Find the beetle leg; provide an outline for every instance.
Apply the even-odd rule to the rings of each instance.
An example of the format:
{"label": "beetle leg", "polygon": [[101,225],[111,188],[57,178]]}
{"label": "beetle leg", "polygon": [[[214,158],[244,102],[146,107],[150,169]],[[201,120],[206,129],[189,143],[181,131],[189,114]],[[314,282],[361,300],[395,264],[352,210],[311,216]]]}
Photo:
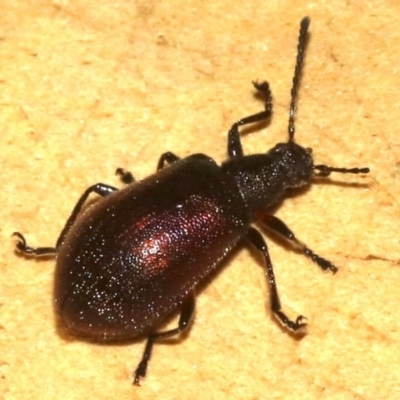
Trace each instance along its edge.
{"label": "beetle leg", "polygon": [[[161,155],[157,166],[157,171],[164,168],[165,167],[165,163],[171,164],[181,159],[173,153],[171,152],[166,152]],[[116,175],[119,175],[123,183],[128,184],[135,182],[135,178],[133,177],[132,173],[128,171],[123,168],[117,168],[116,173]]]}
{"label": "beetle leg", "polygon": [[95,193],[104,197],[107,196],[117,190],[117,189],[111,186],[102,183],[98,183],[98,184],[91,186],[86,190],[77,203],[74,208],[61,233],[56,243],[56,247],[40,247],[34,248],[27,245],[25,237],[19,232],[14,232],[12,236],[16,236],[18,238],[18,242],[16,245],[16,249],[20,252],[27,256],[48,256],[55,255],[62,241],[69,230],[74,223],[83,205],[91,193]]}
{"label": "beetle leg", "polygon": [[154,342],[165,339],[178,334],[187,329],[189,325],[194,312],[195,306],[195,293],[191,292],[189,296],[183,301],[182,306],[181,313],[179,321],[177,328],[162,332],[158,332],[149,334],[143,355],[141,360],[135,372],[134,380],[133,384],[139,386],[139,382],[140,378],[145,377],[149,361],[151,357],[152,350]]}
{"label": "beetle leg", "polygon": [[135,180],[135,179],[131,172],[126,170],[123,168],[117,168],[115,174],[119,176],[121,181],[125,184],[130,184],[136,181]]}
{"label": "beetle leg", "polygon": [[101,183],[97,183],[97,184],[90,186],[82,195],[76,204],[62,231],[56,243],[56,249],[58,249],[66,235],[76,220],[78,215],[87,199],[91,193],[95,193],[103,197],[105,197],[113,193],[119,189],[112,186]]}
{"label": "beetle leg", "polygon": [[257,83],[259,82],[252,82],[256,90],[260,92],[264,96],[265,100],[265,110],[256,114],[246,117],[234,123],[231,128],[228,134],[228,154],[230,158],[243,156],[243,151],[240,139],[239,128],[241,126],[253,123],[262,121],[267,119],[271,116],[272,110],[272,95],[267,82]]}
{"label": "beetle leg", "polygon": [[258,211],[256,214],[257,218],[262,222],[269,228],[291,242],[302,251],[303,254],[311,259],[315,263],[324,271],[329,270],[334,273],[339,269],[329,261],[321,257],[316,254],[304,244],[296,238],[294,234],[288,227],[285,223],[278,218],[263,211]]}
{"label": "beetle leg", "polygon": [[171,152],[166,152],[161,155],[157,166],[157,171],[164,168],[165,167],[165,163],[171,164],[181,159],[173,153]]}
{"label": "beetle leg", "polygon": [[267,275],[270,291],[271,310],[274,314],[282,325],[289,328],[290,330],[295,332],[307,325],[303,322],[305,317],[301,315],[297,317],[295,321],[290,320],[285,313],[281,311],[281,305],[277,289],[273,268],[269,254],[267,246],[261,234],[254,228],[250,227],[246,235],[247,239],[262,253],[264,258],[266,270],[266,277]]}
{"label": "beetle leg", "polygon": [[36,248],[28,246],[24,237],[20,232],[14,232],[12,236],[16,236],[19,240],[16,246],[16,250],[28,256],[46,256],[55,255],[66,234],[74,223],[83,205],[91,193],[95,193],[101,196],[105,197],[118,190],[110,185],[99,183],[89,187],[83,194],[75,206],[62,231],[56,243],[56,247],[38,247]]}
{"label": "beetle leg", "polygon": [[18,239],[18,243],[16,244],[16,248],[17,250],[25,255],[30,256],[50,256],[55,255],[56,251],[56,248],[52,247],[42,247],[34,248],[27,245],[25,238],[22,234],[18,232],[14,232],[11,236],[16,236]]}

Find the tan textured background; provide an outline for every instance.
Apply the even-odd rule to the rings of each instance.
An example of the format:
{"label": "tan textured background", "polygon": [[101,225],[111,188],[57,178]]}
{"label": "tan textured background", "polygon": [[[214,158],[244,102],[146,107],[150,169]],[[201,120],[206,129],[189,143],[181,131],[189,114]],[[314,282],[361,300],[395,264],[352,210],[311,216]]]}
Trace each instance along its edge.
{"label": "tan textured background", "polygon": [[[0,398],[8,399],[273,399],[400,399],[400,250],[399,245],[400,197],[400,4],[396,1],[358,1],[274,2],[250,0],[245,3],[228,1],[45,1],[0,0],[0,100],[1,164],[0,229]],[[68,341],[57,334],[52,309],[53,261],[34,262],[15,256],[10,235],[15,229],[25,233],[31,244],[52,245],[81,192],[95,182],[119,183],[113,172],[118,165],[130,168],[139,179],[153,172],[159,155],[169,149],[182,156],[203,151],[221,162],[226,155],[226,132],[234,120],[261,109],[262,104],[253,98],[251,79],[268,79],[273,88],[275,113],[270,127],[243,139],[246,153],[265,151],[278,141],[286,140],[287,109],[300,19],[306,14],[313,19],[297,120],[297,142],[313,149],[316,161],[339,166],[371,166],[370,177],[331,176],[335,184],[318,184],[304,194],[287,200],[276,212],[313,249],[342,267],[336,276],[321,273],[309,260],[269,239],[270,249],[285,310],[292,316],[302,313],[309,318],[308,336],[296,341],[279,328],[264,305],[268,294],[261,266],[250,251],[241,249],[224,264],[224,269],[198,297],[196,318],[187,339],[176,345],[159,345],[155,349],[149,373],[141,388],[131,386],[131,373],[141,356],[144,341],[125,346],[97,346],[78,341]]]}

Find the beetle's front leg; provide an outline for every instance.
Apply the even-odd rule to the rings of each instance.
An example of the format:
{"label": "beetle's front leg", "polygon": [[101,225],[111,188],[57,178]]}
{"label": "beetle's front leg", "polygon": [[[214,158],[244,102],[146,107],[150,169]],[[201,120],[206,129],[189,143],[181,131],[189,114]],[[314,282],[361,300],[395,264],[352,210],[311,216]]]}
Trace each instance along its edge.
{"label": "beetle's front leg", "polygon": [[296,238],[293,232],[289,229],[285,223],[278,218],[263,211],[258,211],[256,214],[257,219],[266,225],[270,229],[277,233],[294,244],[305,255],[311,259],[315,263],[323,270],[325,271],[329,270],[334,273],[338,272],[338,268],[329,261],[319,256],[310,249],[303,243]]}
{"label": "beetle's front leg", "polygon": [[256,90],[260,92],[264,96],[265,100],[265,110],[256,114],[246,117],[234,123],[231,128],[228,134],[228,154],[230,158],[237,157],[241,157],[244,155],[240,139],[239,127],[249,124],[262,121],[267,119],[271,116],[272,110],[272,95],[267,82],[257,83],[259,82],[252,82]]}
{"label": "beetle's front leg", "polygon": [[290,320],[285,313],[281,311],[281,305],[277,289],[273,268],[266,243],[260,233],[254,228],[250,227],[246,235],[247,238],[263,255],[265,263],[266,274],[268,281],[270,292],[271,309],[274,314],[282,325],[294,332],[301,330],[306,325],[303,321],[307,318],[301,315],[297,317],[295,321]]}

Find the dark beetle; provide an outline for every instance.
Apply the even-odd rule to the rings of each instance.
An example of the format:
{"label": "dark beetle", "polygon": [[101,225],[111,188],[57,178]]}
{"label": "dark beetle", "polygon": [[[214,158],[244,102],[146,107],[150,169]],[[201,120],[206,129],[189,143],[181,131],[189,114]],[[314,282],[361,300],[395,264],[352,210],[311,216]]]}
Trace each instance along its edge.
{"label": "dark beetle", "polygon": [[[125,340],[147,333],[148,338],[143,357],[135,372],[134,383],[139,384],[140,376],[144,378],[154,342],[177,334],[187,328],[195,308],[195,289],[215,268],[240,239],[245,238],[263,255],[270,291],[272,311],[280,322],[292,331],[297,331],[305,325],[303,316],[292,321],[282,312],[271,262],[266,243],[261,235],[251,224],[256,220],[290,241],[324,270],[338,271],[332,263],[318,256],[298,240],[293,233],[281,220],[265,211],[285,196],[287,189],[303,187],[311,184],[313,176],[327,177],[331,172],[354,173],[369,173],[369,168],[337,168],[313,164],[311,149],[303,148],[294,142],[294,111],[310,19],[305,17],[301,22],[297,59],[291,94],[288,142],[278,144],[266,153],[244,156],[238,130],[240,126],[269,119],[272,108],[272,99],[268,83],[252,83],[265,98],[265,110],[236,122],[228,133],[228,148],[229,160],[218,166],[208,155],[196,154],[181,160],[170,151],[161,156],[156,174],[136,183],[131,174],[122,169],[116,170],[123,182],[129,184],[122,190],[100,183],[89,187],[79,200],[60,235],[55,247],[30,248],[20,233],[13,233],[18,237],[17,250],[29,256],[56,255],[57,265],[54,291],[56,310],[64,327],[74,334],[98,340]],[[178,328],[158,333],[155,329],[168,315],[180,308],[181,312]],[[82,210],[90,193],[95,193],[105,198]]]}

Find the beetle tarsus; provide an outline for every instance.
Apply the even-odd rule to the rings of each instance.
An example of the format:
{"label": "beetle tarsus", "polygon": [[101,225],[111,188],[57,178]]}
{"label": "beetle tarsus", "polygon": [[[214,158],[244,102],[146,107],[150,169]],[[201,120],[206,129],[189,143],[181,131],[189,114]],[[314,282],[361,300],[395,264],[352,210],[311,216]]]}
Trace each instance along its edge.
{"label": "beetle tarsus", "polygon": [[303,251],[305,255],[309,257],[315,263],[324,271],[330,270],[334,275],[338,270],[338,268],[331,262],[319,256],[306,247],[305,246]]}
{"label": "beetle tarsus", "polygon": [[152,349],[154,342],[154,341],[149,338],[147,342],[143,356],[135,371],[133,384],[136,386],[140,386],[140,378],[144,378],[146,375],[148,364],[148,362],[150,358]]}
{"label": "beetle tarsus", "polygon": [[228,154],[230,158],[242,157],[244,155],[242,147],[240,138],[239,127],[249,124],[266,120],[271,116],[272,112],[272,97],[268,82],[265,81],[260,83],[256,82],[252,82],[254,86],[258,91],[264,95],[265,101],[265,110],[250,116],[241,119],[233,124],[228,134]]}
{"label": "beetle tarsus", "polygon": [[335,274],[339,270],[332,262],[321,257],[315,253],[299,240],[296,237],[292,230],[281,220],[275,216],[268,213],[264,211],[257,211],[256,215],[258,219],[270,229],[287,240],[294,244],[303,254],[309,258],[315,263],[323,270],[325,271],[329,270]]}
{"label": "beetle tarsus", "polygon": [[115,174],[119,176],[121,181],[125,184],[130,184],[136,181],[132,173],[129,171],[123,168],[117,168]]}
{"label": "beetle tarsus", "polygon": [[308,319],[302,315],[298,316],[295,321],[289,319],[282,311],[279,310],[273,311],[274,314],[281,324],[283,326],[289,329],[291,332],[296,333],[303,331],[307,324],[306,322],[303,322]]}
{"label": "beetle tarsus", "polygon": [[16,250],[26,256],[52,256],[56,254],[56,248],[52,247],[38,247],[36,248],[28,246],[25,237],[19,232],[15,232],[11,235],[18,238],[18,242],[16,244]]}
{"label": "beetle tarsus", "polygon": [[180,157],[179,157],[173,153],[168,151],[168,152],[163,153],[160,157],[157,166],[157,171],[164,168],[166,163],[171,164],[180,160]]}

